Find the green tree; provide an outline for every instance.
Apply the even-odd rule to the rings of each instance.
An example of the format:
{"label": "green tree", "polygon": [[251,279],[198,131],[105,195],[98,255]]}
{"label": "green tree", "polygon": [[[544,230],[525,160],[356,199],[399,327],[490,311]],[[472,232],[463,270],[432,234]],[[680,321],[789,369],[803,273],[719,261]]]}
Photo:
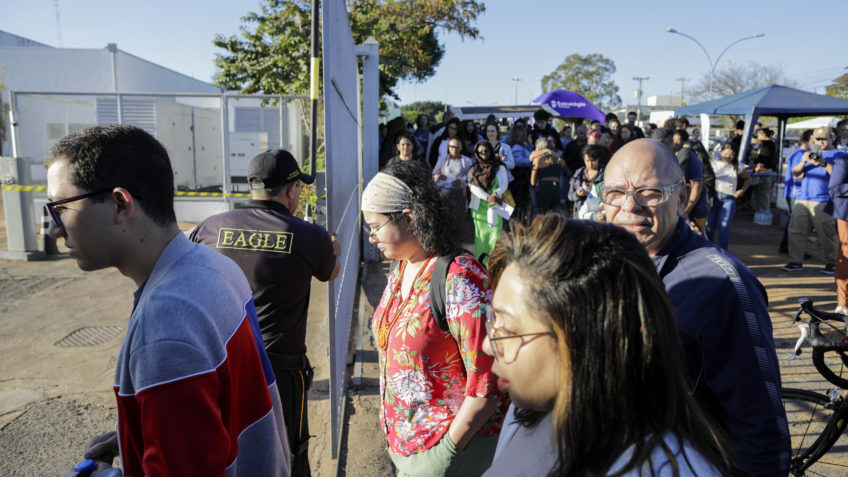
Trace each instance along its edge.
{"label": "green tree", "polygon": [[[348,14],[354,42],[359,45],[372,35],[380,44],[380,77],[381,93],[397,98],[394,90],[399,80],[425,80],[433,75],[445,52],[444,47],[440,44],[437,31],[455,32],[462,38],[477,39],[479,30],[474,26],[478,15],[485,11],[485,6],[475,0],[347,0]],[[250,93],[285,94],[305,94],[309,89],[310,31],[311,3],[304,1],[264,0],[259,13],[250,12],[244,17],[240,35],[225,36],[218,33],[212,43],[226,51],[216,56],[215,63],[220,69],[214,80],[217,85]]]}
{"label": "green tree", "polygon": [[580,94],[602,110],[609,110],[621,104],[621,99],[618,94],[619,88],[610,77],[617,71],[614,62],[600,54],[591,54],[584,56],[575,53],[570,55],[552,72],[541,79],[542,90],[546,92],[558,89],[562,89]]}
{"label": "green tree", "polygon": [[848,99],[848,72],[835,79],[833,84],[826,86],[826,95],[833,96]]}
{"label": "green tree", "polygon": [[419,114],[428,114],[433,124],[436,120],[437,115],[445,110],[446,106],[444,103],[437,101],[417,101],[407,105],[401,106],[404,118],[409,122],[414,124]]}

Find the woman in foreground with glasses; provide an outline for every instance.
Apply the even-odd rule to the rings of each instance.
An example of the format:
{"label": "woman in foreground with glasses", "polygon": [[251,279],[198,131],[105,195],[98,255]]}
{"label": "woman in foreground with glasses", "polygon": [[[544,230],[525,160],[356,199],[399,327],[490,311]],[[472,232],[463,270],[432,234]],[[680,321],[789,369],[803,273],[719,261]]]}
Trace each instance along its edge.
{"label": "woman in foreground with glasses", "polygon": [[[479,476],[491,462],[506,407],[491,371],[492,358],[481,351],[485,336],[485,311],[490,305],[491,290],[487,273],[480,263],[468,254],[456,255],[439,277],[434,270],[441,256],[453,257],[456,253],[453,217],[444,198],[436,187],[429,170],[416,160],[394,164],[375,176],[362,193],[362,206],[366,232],[384,255],[396,261],[371,322],[379,358],[381,397],[380,423],[388,441],[388,450],[400,476]],[[437,324],[430,299],[431,277],[433,286],[440,282],[444,293],[443,322]]]}
{"label": "woman in foreground with glasses", "polygon": [[507,422],[515,420],[504,427],[494,461],[486,476],[659,475],[729,475],[737,471],[726,443],[698,408],[684,381],[682,357],[675,317],[653,263],[635,237],[622,228],[606,224],[567,219],[562,215],[550,214],[538,217],[529,227],[516,226],[502,236],[493,252],[489,266],[495,288],[492,313],[488,316],[484,351],[496,357],[492,369],[497,374],[499,387],[508,393],[513,402]]}

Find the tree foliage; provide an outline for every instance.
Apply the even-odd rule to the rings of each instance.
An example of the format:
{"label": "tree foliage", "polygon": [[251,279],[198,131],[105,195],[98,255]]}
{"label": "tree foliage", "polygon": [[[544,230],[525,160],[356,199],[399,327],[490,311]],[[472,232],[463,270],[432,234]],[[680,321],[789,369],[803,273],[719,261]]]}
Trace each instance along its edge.
{"label": "tree foliage", "polygon": [[826,94],[832,96],[848,99],[848,73],[842,75],[834,80],[833,84],[826,86]]}
{"label": "tree foliage", "polygon": [[[347,0],[348,12],[354,43],[361,44],[372,35],[380,45],[380,77],[381,93],[396,97],[394,90],[398,82],[404,79],[422,81],[432,76],[445,53],[444,47],[439,43],[437,31],[455,32],[462,38],[476,39],[480,34],[475,24],[478,15],[485,11],[485,6],[476,0]],[[303,1],[264,0],[259,13],[250,12],[241,19],[244,23],[238,36],[215,35],[214,44],[226,51],[216,56],[215,64],[221,69],[215,78],[215,84],[248,93],[289,94],[305,94],[309,87],[310,37],[311,31],[311,3]]]}
{"label": "tree foliage", "polygon": [[446,106],[444,103],[437,101],[417,101],[407,105],[400,106],[404,117],[408,122],[410,122],[414,124],[419,114],[428,114],[431,120],[431,124],[435,122],[437,115],[445,110]]}
{"label": "tree foliage", "polygon": [[[797,83],[787,78],[781,65],[763,65],[753,60],[745,64],[737,64],[730,62],[723,68],[715,72],[713,83],[713,99],[732,95],[774,84],[780,84],[785,86],[796,87]],[[709,100],[710,73],[706,72],[695,86],[691,87],[688,93],[691,102],[694,103]]]}
{"label": "tree foliage", "polygon": [[600,54],[591,54],[584,56],[576,53],[570,55],[552,72],[541,79],[542,90],[546,92],[556,89],[562,89],[580,94],[599,108],[603,110],[609,110],[621,104],[621,99],[618,94],[619,88],[610,77],[616,72],[616,67],[613,61]]}

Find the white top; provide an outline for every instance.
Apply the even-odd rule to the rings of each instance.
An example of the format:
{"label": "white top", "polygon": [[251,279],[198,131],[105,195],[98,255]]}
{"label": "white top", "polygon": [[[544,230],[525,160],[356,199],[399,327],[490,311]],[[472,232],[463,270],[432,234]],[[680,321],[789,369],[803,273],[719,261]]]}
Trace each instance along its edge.
{"label": "white top", "polygon": [[[471,196],[468,208],[475,209],[479,206],[481,200],[485,201],[488,200],[489,193],[483,190],[482,188],[471,183],[469,178],[469,188],[471,192]],[[508,182],[506,168],[503,166],[499,166],[496,176],[498,182],[498,186],[495,192],[501,198],[506,191],[508,186]]]}
{"label": "white top", "polygon": [[722,160],[711,160],[711,164],[715,175],[715,187],[716,191],[722,193],[730,195],[734,195],[738,185],[738,174],[744,170],[745,166],[741,162],[735,170],[733,164]]}
{"label": "white top", "polygon": [[466,185],[467,179],[467,170],[474,164],[474,160],[466,156],[461,155],[459,160],[455,160],[449,159],[447,155],[440,156],[433,170],[434,178],[441,174],[446,175],[446,180],[436,182],[437,186],[444,192],[450,189],[454,180],[459,179],[462,187]]}

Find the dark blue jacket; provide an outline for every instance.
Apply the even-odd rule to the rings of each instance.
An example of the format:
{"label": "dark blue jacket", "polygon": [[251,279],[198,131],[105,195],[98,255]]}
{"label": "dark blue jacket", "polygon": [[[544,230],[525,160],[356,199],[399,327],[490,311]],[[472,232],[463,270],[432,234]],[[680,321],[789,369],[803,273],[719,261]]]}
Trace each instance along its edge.
{"label": "dark blue jacket", "polygon": [[694,233],[681,221],[673,238],[653,259],[677,315],[683,348],[687,381],[696,400],[710,417],[724,428],[741,466],[752,475],[788,475],[790,441],[785,412],[782,404],[780,372],[774,345],[771,321],[767,311],[767,295],[764,288],[750,270],[735,257]]}
{"label": "dark blue jacket", "polygon": [[848,155],[843,154],[834,158],[832,172],[829,180],[828,189],[831,197],[832,203],[825,207],[825,211],[834,217],[844,221],[848,221]]}

